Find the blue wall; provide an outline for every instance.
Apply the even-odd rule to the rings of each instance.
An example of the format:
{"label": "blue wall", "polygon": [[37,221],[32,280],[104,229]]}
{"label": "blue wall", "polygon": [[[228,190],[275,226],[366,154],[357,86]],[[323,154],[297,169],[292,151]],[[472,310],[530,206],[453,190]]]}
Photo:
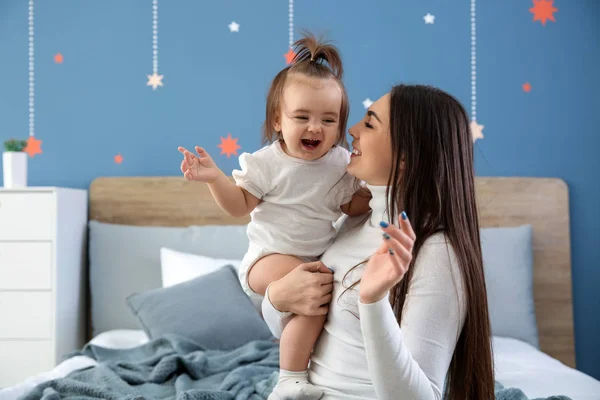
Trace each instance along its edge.
{"label": "blue wall", "polygon": [[[245,152],[259,149],[265,94],[270,80],[285,63],[288,40],[288,2],[280,0],[200,2],[191,0],[159,3],[159,73],[164,74],[164,86],[154,91],[145,83],[152,66],[151,1],[127,0],[82,1],[78,0],[38,1],[35,8],[36,136],[43,141],[43,153],[29,160],[30,185],[56,185],[87,188],[96,176],[179,175],[180,156],[176,146],[204,145],[227,174],[237,167],[237,158],[219,155],[219,140],[230,132]],[[556,22],[534,23],[529,0],[512,0],[500,2],[479,1],[477,7],[477,114],[486,138],[477,142],[477,175],[561,177],[569,184],[570,192],[574,299],[578,368],[600,379],[600,319],[598,227],[600,221],[598,183],[600,139],[600,78],[597,73],[600,63],[598,16],[600,7],[595,0],[555,1]],[[346,80],[352,107],[351,124],[362,116],[364,98],[376,99],[399,81],[435,84],[456,95],[470,111],[470,1],[425,0],[343,1],[302,0],[295,3],[295,27],[326,34],[340,46],[346,67]],[[15,136],[28,137],[28,53],[27,0],[1,0],[0,9],[0,141]],[[240,24],[240,31],[232,34],[227,26],[232,20]],[[423,15],[435,14],[435,25],[424,24]],[[53,57],[58,52],[64,56],[63,64],[55,64]],[[533,86],[530,93],[523,92],[521,85],[527,81]],[[124,156],[122,165],[112,161],[116,153]]]}

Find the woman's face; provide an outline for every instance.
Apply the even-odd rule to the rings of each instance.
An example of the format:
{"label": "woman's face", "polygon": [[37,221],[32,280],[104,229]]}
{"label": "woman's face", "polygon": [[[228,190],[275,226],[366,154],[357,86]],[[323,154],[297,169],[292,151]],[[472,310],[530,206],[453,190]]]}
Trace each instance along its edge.
{"label": "woman's face", "polygon": [[386,185],[392,168],[392,154],[389,121],[390,121],[390,94],[388,93],[379,99],[371,105],[363,119],[349,129],[349,133],[353,137],[352,146],[354,150],[349,164],[347,168],[348,173],[369,184],[376,186]]}

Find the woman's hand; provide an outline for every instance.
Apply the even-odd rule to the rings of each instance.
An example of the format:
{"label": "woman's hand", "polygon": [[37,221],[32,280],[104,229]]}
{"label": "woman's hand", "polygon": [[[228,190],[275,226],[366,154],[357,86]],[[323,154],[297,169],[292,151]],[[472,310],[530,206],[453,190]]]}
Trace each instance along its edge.
{"label": "woman's hand", "polygon": [[401,281],[408,268],[412,259],[412,251],[414,243],[416,237],[409,221],[404,212],[402,215],[399,219],[399,224],[401,229],[383,222],[381,223],[383,234],[382,244],[372,256],[364,270],[360,284],[360,301],[365,304],[378,302],[385,297],[391,288]]}
{"label": "woman's hand", "polygon": [[333,272],[318,260],[317,262],[305,263],[299,265],[289,273],[282,278],[270,284],[268,290],[269,300],[276,309],[282,312],[290,312],[299,315],[309,316],[324,315],[328,312],[328,305],[332,298],[333,280]]}

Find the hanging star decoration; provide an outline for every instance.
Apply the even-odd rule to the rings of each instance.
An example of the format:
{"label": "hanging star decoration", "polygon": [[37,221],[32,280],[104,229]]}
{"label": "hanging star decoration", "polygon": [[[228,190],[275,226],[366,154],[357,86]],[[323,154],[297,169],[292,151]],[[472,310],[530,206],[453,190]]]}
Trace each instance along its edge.
{"label": "hanging star decoration", "polygon": [[54,55],[54,59],[55,63],[60,64],[62,64],[64,59],[63,55],[60,53],[56,53],[58,54]]}
{"label": "hanging star decoration", "polygon": [[554,22],[556,22],[553,13],[559,10],[553,6],[553,0],[533,0],[533,7],[528,10],[534,15],[533,21],[541,21],[542,25],[546,24],[547,20]]}
{"label": "hanging star decoration", "polygon": [[152,13],[152,58],[153,56],[152,65],[152,69],[153,73],[151,75],[147,75],[148,80],[147,82],[147,86],[151,86],[153,90],[156,90],[158,86],[163,87],[164,85],[162,81],[165,76],[158,73],[158,7],[158,0],[153,0]]}
{"label": "hanging star decoration", "polygon": [[232,155],[238,155],[237,150],[241,148],[241,146],[237,144],[238,139],[233,139],[229,132],[227,138],[220,137],[221,142],[218,146],[221,150],[221,155],[226,155],[228,159]]}
{"label": "hanging star decoration", "polygon": [[233,21],[228,25],[230,32],[239,32],[239,29],[240,25],[234,21]]}
{"label": "hanging star decoration", "polygon": [[368,109],[373,103],[373,102],[370,98],[366,98],[362,103],[365,109]]}
{"label": "hanging star decoration", "polygon": [[484,137],[483,133],[482,133],[484,126],[477,123],[478,122],[474,120],[470,122],[470,126],[472,134],[472,138],[473,142],[474,142],[479,139],[483,139]]}
{"label": "hanging star decoration", "polygon": [[291,64],[296,54],[295,53],[293,50],[293,49],[290,48],[287,53],[284,54],[284,56],[286,60],[286,64]]}
{"label": "hanging star decoration", "polygon": [[117,164],[121,164],[123,161],[123,156],[120,154],[118,154],[114,156],[114,162]]}
{"label": "hanging star decoration", "polygon": [[160,75],[156,72],[151,75],[147,75],[148,79],[147,86],[152,86],[153,90],[155,90],[159,86],[164,86],[162,80],[164,75]]}
{"label": "hanging star decoration", "polygon": [[430,14],[431,13],[427,13],[423,18],[425,22],[425,24],[434,24],[435,20],[435,16]]}
{"label": "hanging star decoration", "polygon": [[42,142],[42,141],[37,139],[36,140],[34,136],[29,136],[26,147],[25,146],[24,152],[28,153],[29,157],[33,157],[37,154],[41,154],[42,152],[41,146]]}
{"label": "hanging star decoration", "polygon": [[522,87],[524,92],[530,92],[531,90],[531,84],[527,82],[522,85]]}

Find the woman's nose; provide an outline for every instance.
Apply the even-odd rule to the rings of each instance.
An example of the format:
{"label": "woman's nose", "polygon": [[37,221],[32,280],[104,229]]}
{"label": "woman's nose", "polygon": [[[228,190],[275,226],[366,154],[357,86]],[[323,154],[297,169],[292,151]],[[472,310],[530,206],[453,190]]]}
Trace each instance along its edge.
{"label": "woman's nose", "polygon": [[357,138],[356,131],[354,126],[352,126],[352,127],[348,129],[348,133],[354,138]]}

